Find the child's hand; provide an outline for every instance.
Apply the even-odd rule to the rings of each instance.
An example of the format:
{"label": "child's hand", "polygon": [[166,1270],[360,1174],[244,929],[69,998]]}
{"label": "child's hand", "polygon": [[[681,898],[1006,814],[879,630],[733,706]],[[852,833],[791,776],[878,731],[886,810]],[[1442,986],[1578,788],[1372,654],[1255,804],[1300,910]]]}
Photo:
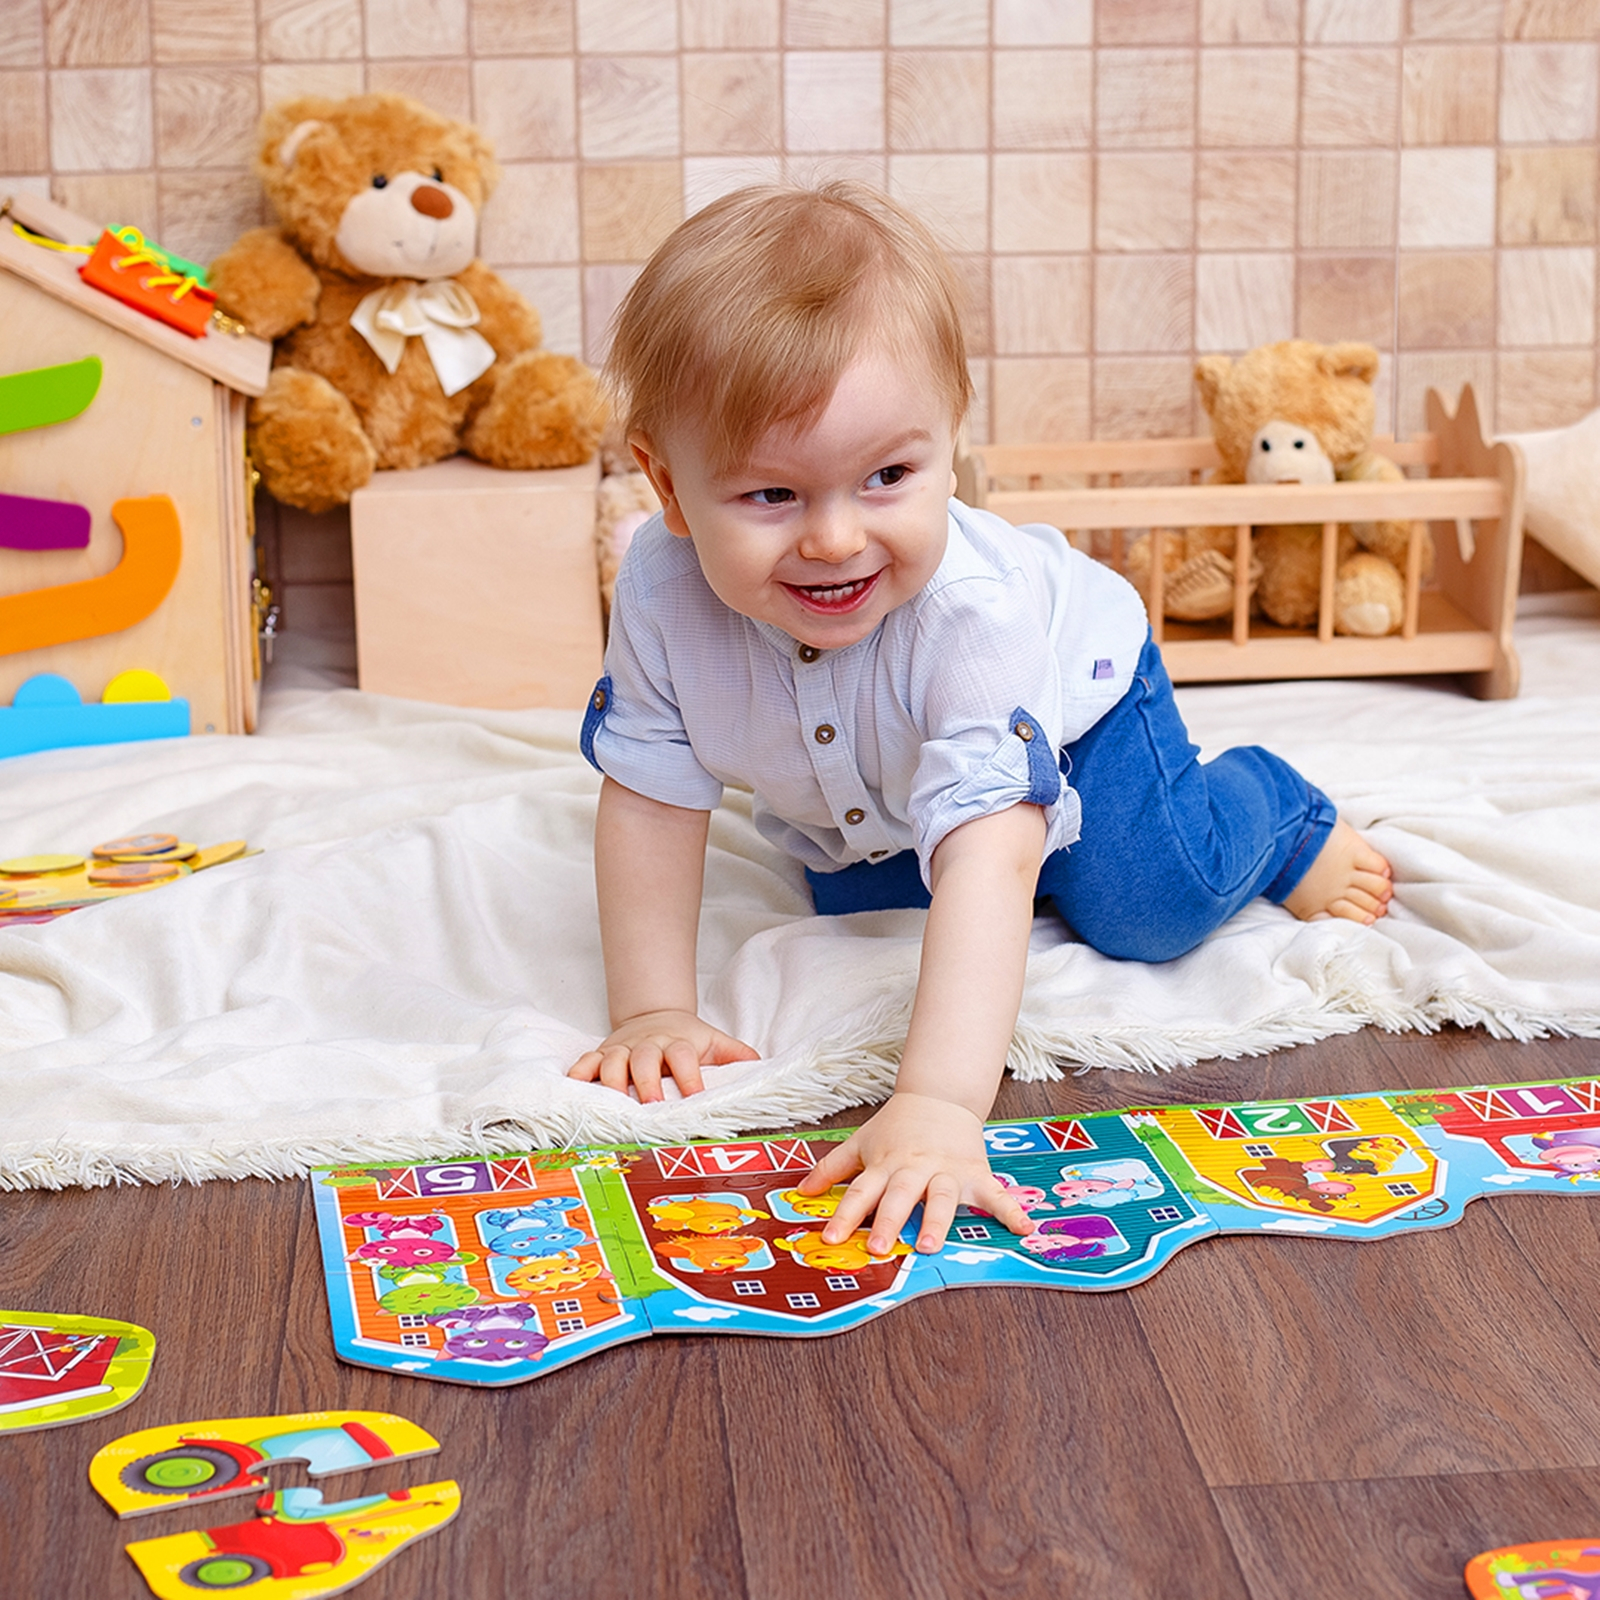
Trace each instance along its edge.
{"label": "child's hand", "polygon": [[660,1009],[626,1019],[594,1050],[585,1053],[566,1074],[582,1081],[598,1081],[609,1087],[626,1093],[631,1083],[642,1103],[662,1101],[662,1072],[669,1074],[685,1096],[704,1088],[701,1066],[759,1059],[759,1051],[709,1025],[692,1012]]}
{"label": "child's hand", "polygon": [[886,1255],[917,1202],[926,1201],[916,1249],[926,1254],[942,1247],[959,1203],[979,1207],[1019,1235],[1031,1234],[1037,1228],[1015,1197],[990,1172],[979,1116],[962,1106],[927,1095],[897,1092],[862,1128],[824,1157],[798,1185],[802,1193],[817,1196],[839,1181],[855,1177],[821,1235],[828,1244],[843,1241],[873,1212],[868,1248],[875,1254]]}

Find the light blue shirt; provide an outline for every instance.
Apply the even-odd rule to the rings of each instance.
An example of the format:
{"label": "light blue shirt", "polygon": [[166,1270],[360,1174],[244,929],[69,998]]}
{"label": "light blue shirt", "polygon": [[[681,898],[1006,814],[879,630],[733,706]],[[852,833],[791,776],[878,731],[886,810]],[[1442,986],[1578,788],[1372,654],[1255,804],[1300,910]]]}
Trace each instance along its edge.
{"label": "light blue shirt", "polygon": [[637,531],[616,580],[604,676],[596,688],[583,728],[583,751],[597,768],[629,789],[669,805],[713,810],[727,785],[754,791],[754,819],[764,837],[811,868],[825,871],[915,848],[926,883],[934,848],[957,825],[1025,801],[1044,807],[1048,853],[1073,843],[1079,835],[1079,798],[1062,780],[1056,753],[1091,728],[1128,690],[1149,627],[1140,595],[1111,569],[1077,552],[1055,528],[1013,525],[952,499],[946,553],[931,580],[865,638],[844,649],[818,652],[775,627],[731,611],[705,583],[691,541],[670,535],[658,514]]}

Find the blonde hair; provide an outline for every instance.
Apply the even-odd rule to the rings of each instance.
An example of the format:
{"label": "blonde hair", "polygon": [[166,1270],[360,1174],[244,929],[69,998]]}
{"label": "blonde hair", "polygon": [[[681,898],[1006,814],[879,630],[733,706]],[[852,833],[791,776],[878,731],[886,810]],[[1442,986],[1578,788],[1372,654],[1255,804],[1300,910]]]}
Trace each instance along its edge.
{"label": "blonde hair", "polygon": [[641,433],[657,444],[677,422],[699,424],[713,469],[723,472],[746,460],[761,437],[775,425],[803,423],[825,407],[845,369],[875,337],[899,360],[925,362],[958,425],[972,397],[960,320],[961,286],[950,263],[926,227],[906,210],[863,184],[836,181],[813,190],[766,185],[741,189],[710,204],[679,226],[650,259],[618,310],[605,376],[628,435]]}

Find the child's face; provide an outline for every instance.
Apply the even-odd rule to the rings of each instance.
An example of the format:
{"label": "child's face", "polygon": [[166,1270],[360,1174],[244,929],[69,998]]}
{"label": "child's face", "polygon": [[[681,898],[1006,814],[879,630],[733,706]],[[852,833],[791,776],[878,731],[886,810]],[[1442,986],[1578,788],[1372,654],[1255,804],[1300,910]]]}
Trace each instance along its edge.
{"label": "child's face", "polygon": [[954,426],[946,399],[925,372],[884,353],[870,353],[848,366],[823,411],[803,429],[774,428],[758,443],[746,465],[725,474],[711,471],[696,427],[673,430],[659,447],[640,437],[631,442],[662,501],[668,530],[692,539],[706,580],[725,605],[746,616],[772,624],[802,643],[821,649],[843,648],[867,637],[890,611],[916,594],[934,574],[945,552],[948,496],[953,492]]}

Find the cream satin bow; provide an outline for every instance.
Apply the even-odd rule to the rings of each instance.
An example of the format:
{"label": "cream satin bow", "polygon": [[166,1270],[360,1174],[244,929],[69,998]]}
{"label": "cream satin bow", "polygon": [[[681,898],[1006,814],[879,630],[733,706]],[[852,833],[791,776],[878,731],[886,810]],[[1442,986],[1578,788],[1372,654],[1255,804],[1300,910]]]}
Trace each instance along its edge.
{"label": "cream satin bow", "polygon": [[397,370],[409,337],[420,337],[446,397],[465,389],[497,359],[493,347],[474,329],[481,316],[470,294],[452,278],[419,282],[398,281],[364,296],[351,315],[350,323],[373,350],[390,374]]}

